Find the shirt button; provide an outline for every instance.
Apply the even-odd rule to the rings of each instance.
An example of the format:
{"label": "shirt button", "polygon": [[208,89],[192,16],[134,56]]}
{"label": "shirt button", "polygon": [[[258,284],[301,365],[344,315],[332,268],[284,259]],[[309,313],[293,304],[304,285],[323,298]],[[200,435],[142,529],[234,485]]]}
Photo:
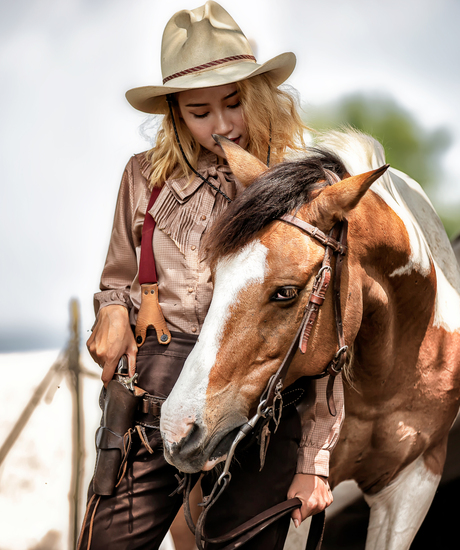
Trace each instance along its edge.
{"label": "shirt button", "polygon": [[194,246],[193,244],[191,247],[191,251],[192,249],[194,251],[196,248],[195,244]]}
{"label": "shirt button", "polygon": [[191,287],[189,287],[188,290],[189,293],[193,293],[194,289]]}
{"label": "shirt button", "polygon": [[202,221],[206,220],[206,215],[202,215],[201,218],[201,220],[204,220]]}
{"label": "shirt button", "polygon": [[197,331],[197,327],[193,326],[191,330],[192,330],[193,333],[196,333]]}

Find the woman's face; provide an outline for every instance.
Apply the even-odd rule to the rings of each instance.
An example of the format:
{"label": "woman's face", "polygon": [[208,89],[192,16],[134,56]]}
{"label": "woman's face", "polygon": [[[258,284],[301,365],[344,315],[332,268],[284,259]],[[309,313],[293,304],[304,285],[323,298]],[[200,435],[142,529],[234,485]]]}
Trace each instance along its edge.
{"label": "woman's face", "polygon": [[246,125],[243,120],[243,114],[236,83],[208,88],[203,88],[181,92],[177,96],[181,116],[193,136],[200,145],[219,156],[222,156],[222,148],[212,139],[213,134],[222,135],[233,141],[245,149],[248,144],[248,134]]}

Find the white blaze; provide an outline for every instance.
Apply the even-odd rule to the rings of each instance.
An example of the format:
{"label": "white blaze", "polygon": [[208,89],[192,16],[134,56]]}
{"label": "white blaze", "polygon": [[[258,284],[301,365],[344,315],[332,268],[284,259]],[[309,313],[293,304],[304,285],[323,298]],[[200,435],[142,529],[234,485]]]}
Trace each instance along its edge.
{"label": "white blaze", "polygon": [[266,258],[268,249],[257,240],[248,244],[236,254],[221,260],[216,265],[214,290],[211,304],[204,323],[197,343],[185,363],[181,374],[170,395],[162,407],[161,424],[161,429],[170,442],[179,441],[184,435],[186,419],[194,420],[201,418],[205,403],[210,371],[215,362],[230,309],[239,299],[240,292],[253,283],[262,283],[265,277],[266,269]]}

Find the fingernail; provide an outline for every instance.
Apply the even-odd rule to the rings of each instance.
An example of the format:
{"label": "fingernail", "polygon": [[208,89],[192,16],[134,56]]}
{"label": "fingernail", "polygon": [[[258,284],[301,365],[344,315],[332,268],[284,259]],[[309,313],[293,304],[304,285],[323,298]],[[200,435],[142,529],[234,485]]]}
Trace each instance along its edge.
{"label": "fingernail", "polygon": [[294,519],[294,524],[296,529],[297,528],[299,527],[299,523],[298,519]]}

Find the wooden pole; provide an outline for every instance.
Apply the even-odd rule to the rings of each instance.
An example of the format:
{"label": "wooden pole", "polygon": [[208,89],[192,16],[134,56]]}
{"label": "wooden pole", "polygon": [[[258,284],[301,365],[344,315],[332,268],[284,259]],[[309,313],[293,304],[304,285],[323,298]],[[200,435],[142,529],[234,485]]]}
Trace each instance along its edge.
{"label": "wooden pole", "polygon": [[0,449],[0,465],[1,465],[26,425],[29,419],[49,387],[55,375],[60,369],[65,368],[65,358],[59,357],[51,367],[39,385],[34,392],[31,398],[13,427]]}
{"label": "wooden pole", "polygon": [[70,522],[69,520],[69,550],[75,549],[77,542],[80,528],[79,507],[79,500],[82,493],[82,486],[84,470],[85,447],[84,446],[84,423],[82,401],[82,391],[80,375],[81,373],[80,356],[79,309],[77,300],[72,299],[70,304],[71,314],[71,335],[68,347],[68,365],[69,385],[72,397],[72,459],[71,482],[69,494]]}
{"label": "wooden pole", "polygon": [[73,298],[70,303],[71,320],[70,325],[70,339],[64,353],[58,357],[34,392],[31,398],[0,448],[0,466],[5,459],[42,398],[51,385],[54,378],[60,371],[67,373],[69,386],[72,398],[72,456],[71,481],[69,495],[70,518],[69,527],[69,550],[75,550],[80,528],[79,503],[82,493],[82,487],[84,471],[85,448],[84,443],[84,418],[82,402],[83,398],[81,376],[85,375],[94,378],[100,377],[81,366],[80,359],[80,319],[78,301]]}

